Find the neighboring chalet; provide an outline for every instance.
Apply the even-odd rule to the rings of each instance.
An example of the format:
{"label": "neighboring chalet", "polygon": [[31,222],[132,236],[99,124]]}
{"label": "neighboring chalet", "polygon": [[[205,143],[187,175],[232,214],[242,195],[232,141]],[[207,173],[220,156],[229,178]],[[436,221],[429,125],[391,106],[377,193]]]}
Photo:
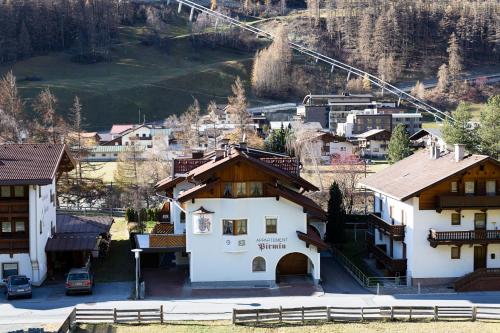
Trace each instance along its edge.
{"label": "neighboring chalet", "polygon": [[309,191],[317,191],[316,187],[300,177],[298,159],[250,148],[243,144],[227,146],[207,154],[197,154],[191,158],[174,160],[174,175],[158,183],[156,189],[169,197],[170,207],[165,215],[170,217],[172,226],[159,228],[150,235],[137,235],[137,245],[146,252],[176,252],[176,264],[189,263],[190,282],[194,286],[212,285],[225,286],[272,286],[284,276],[291,275],[309,276],[316,283],[320,278],[320,251],[328,247],[322,240],[325,230],[326,213],[316,203],[302,193]]}
{"label": "neighboring chalet", "polygon": [[411,143],[414,148],[425,147],[429,147],[433,144],[437,146],[440,151],[445,151],[447,147],[446,143],[443,138],[440,128],[425,128],[427,129],[422,129],[409,137]]}
{"label": "neighboring chalet", "polygon": [[23,274],[30,278],[34,285],[41,285],[47,274],[47,256],[45,250],[47,240],[54,235],[56,228],[56,181],[62,172],[69,171],[74,168],[74,163],[69,153],[64,145],[56,144],[5,144],[0,146],[0,262],[3,278],[16,274]]}
{"label": "neighboring chalet", "polygon": [[336,160],[340,159],[343,160],[351,158],[355,155],[355,146],[344,137],[333,134],[329,132],[320,132],[312,133],[308,140],[312,141],[312,149],[318,150],[312,153],[315,156],[320,156],[323,163],[331,164],[332,160]]}
{"label": "neighboring chalet", "polygon": [[442,152],[433,144],[430,148],[419,151],[413,155],[363,180],[360,185],[373,191],[375,198],[374,213],[370,221],[369,244],[372,253],[379,263],[384,265],[390,273],[408,277],[408,283],[425,285],[454,283],[456,290],[500,290],[500,202],[500,163],[495,159],[481,155],[465,155],[464,145],[456,145],[453,152]]}
{"label": "neighboring chalet", "polygon": [[367,158],[386,158],[388,154],[388,145],[391,137],[391,133],[384,129],[374,129],[358,135],[356,137],[358,141],[359,153],[360,157]]}

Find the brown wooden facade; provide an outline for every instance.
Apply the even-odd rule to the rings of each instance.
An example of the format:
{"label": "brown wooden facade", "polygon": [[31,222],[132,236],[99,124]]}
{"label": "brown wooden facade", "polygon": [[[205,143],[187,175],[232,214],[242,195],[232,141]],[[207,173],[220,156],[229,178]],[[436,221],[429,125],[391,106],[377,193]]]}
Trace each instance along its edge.
{"label": "brown wooden facade", "polygon": [[[499,166],[491,161],[485,161],[484,163],[478,164],[471,167],[458,174],[452,176],[420,192],[419,197],[419,210],[435,210],[439,212],[444,209],[483,209],[500,208],[500,170]],[[486,193],[486,185],[487,181],[495,181],[495,195]],[[470,181],[474,182],[474,194],[467,194],[465,191],[465,184]],[[456,192],[452,192],[452,182],[457,182]]]}
{"label": "brown wooden facade", "polygon": [[1,186],[2,195],[0,197],[0,253],[14,254],[15,253],[29,253],[29,199],[28,195],[29,187],[20,185],[22,186]]}

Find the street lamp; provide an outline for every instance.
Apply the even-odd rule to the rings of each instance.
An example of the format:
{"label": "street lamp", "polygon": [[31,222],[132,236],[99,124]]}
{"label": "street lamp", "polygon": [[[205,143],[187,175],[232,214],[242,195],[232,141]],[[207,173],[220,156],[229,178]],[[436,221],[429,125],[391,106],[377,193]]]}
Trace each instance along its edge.
{"label": "street lamp", "polygon": [[136,264],[135,277],[135,298],[136,300],[139,299],[139,280],[140,258],[140,254],[142,251],[142,249],[133,249],[131,250],[134,254]]}

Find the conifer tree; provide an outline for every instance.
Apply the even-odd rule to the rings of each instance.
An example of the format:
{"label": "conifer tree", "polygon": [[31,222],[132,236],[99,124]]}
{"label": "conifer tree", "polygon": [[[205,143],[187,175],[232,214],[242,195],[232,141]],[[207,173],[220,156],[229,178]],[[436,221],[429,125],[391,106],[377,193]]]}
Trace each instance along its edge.
{"label": "conifer tree", "polygon": [[472,115],[470,111],[470,103],[461,102],[457,108],[452,114],[454,120],[445,119],[442,131],[444,141],[449,145],[460,144],[464,144],[469,152],[476,152],[478,149],[478,142],[479,140],[477,130],[471,123],[472,119]]}
{"label": "conifer tree", "polygon": [[500,152],[500,94],[489,98],[486,106],[481,113],[480,120],[480,125],[478,132],[480,143],[480,152],[498,159]]}
{"label": "conifer tree", "polygon": [[329,195],[327,215],[328,221],[326,225],[327,230],[326,233],[327,240],[333,244],[339,244],[345,242],[345,210],[343,202],[343,196],[339,186],[337,182],[333,182],[329,190]]}
{"label": "conifer tree", "polygon": [[409,137],[405,127],[403,124],[398,124],[394,129],[392,133],[388,148],[389,151],[388,154],[389,163],[392,164],[397,162],[411,155],[412,154]]}

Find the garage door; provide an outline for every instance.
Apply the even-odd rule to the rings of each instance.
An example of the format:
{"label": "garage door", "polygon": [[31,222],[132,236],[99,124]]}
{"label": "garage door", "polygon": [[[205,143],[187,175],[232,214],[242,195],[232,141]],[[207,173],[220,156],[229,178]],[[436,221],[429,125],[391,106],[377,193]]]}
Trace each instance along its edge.
{"label": "garage door", "polygon": [[278,275],[307,275],[308,265],[308,258],[304,254],[298,253],[291,253],[281,258],[278,264],[277,271]]}

